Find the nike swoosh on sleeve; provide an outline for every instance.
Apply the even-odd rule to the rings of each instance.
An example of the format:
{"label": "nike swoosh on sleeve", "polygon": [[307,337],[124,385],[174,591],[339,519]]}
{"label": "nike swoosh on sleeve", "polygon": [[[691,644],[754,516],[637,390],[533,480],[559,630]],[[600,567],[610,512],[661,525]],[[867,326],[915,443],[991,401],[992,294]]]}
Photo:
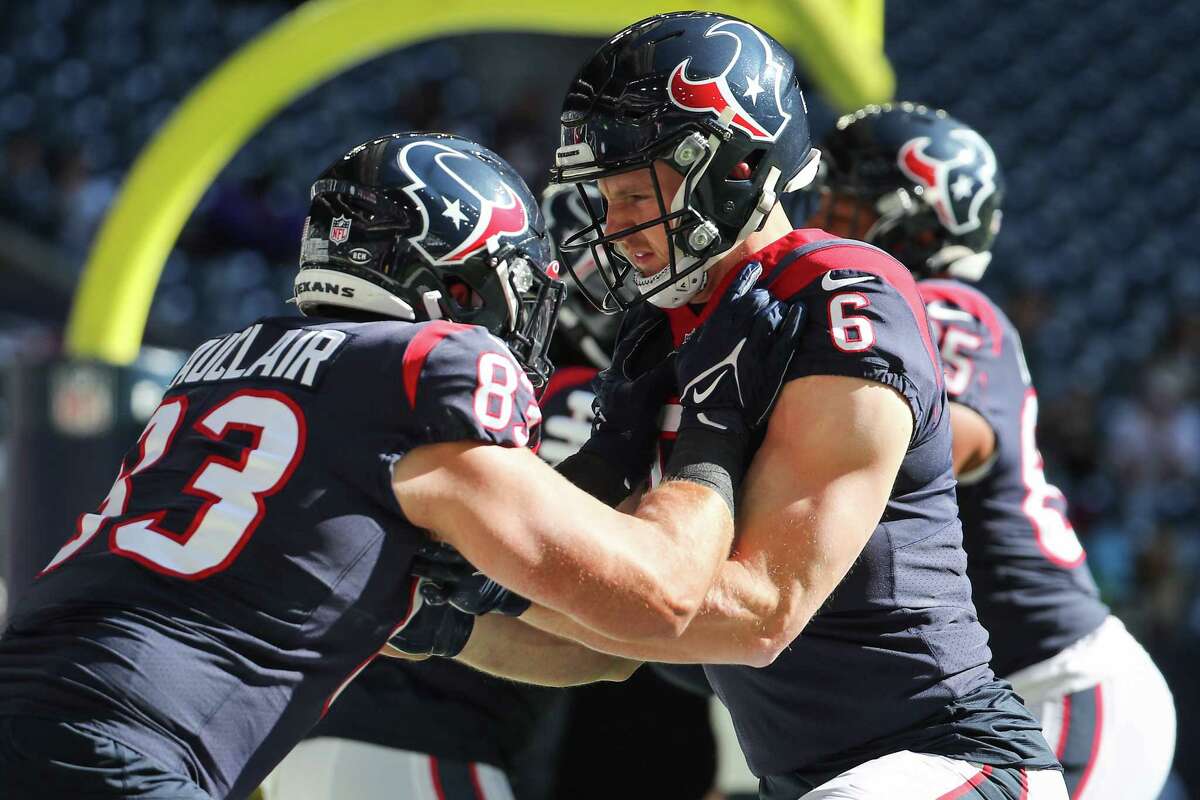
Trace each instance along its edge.
{"label": "nike swoosh on sleeve", "polygon": [[833,291],[848,286],[868,281],[875,280],[875,276],[857,276],[839,279],[832,278],[832,272],[828,272],[822,277],[821,284],[821,289],[828,291]]}

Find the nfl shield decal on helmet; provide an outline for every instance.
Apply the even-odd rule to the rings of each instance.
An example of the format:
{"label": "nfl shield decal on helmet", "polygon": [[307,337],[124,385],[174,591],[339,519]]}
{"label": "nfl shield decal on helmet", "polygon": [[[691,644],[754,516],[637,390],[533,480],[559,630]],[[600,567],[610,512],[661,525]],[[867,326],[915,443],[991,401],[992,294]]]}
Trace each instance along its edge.
{"label": "nfl shield decal on helmet", "polygon": [[332,221],[328,239],[335,244],[343,244],[349,237],[351,222],[350,218],[343,216],[337,216]]}
{"label": "nfl shield decal on helmet", "polygon": [[[463,153],[437,141],[421,139],[406,146],[397,155],[398,165],[413,182],[403,189],[415,202],[423,221],[422,231],[409,239],[432,264],[461,264],[473,254],[486,246],[490,239],[519,236],[529,229],[529,221],[526,209],[512,188],[484,168],[483,164]],[[446,247],[445,255],[439,258],[433,256],[429,246],[435,240]]]}
{"label": "nfl shield decal on helmet", "polygon": [[974,130],[960,128],[950,132],[946,140],[950,145],[947,152],[937,153],[931,152],[931,138],[923,136],[906,141],[898,151],[898,165],[902,172],[929,192],[927,199],[945,228],[955,234],[963,234],[979,228],[981,223],[979,211],[984,202],[995,192],[996,158],[989,144]]}
{"label": "nfl shield decal on helmet", "polygon": [[[731,112],[730,124],[758,141],[774,141],[790,121],[791,113],[783,111],[780,96],[783,68],[772,56],[772,50],[760,31],[745,23],[735,20],[723,20],[705,31],[705,37],[723,36],[731,38],[736,44],[732,59],[719,75],[696,79],[689,77],[688,70],[693,58],[686,58],[672,70],[668,84],[670,100],[681,109],[697,112],[709,111],[719,116]],[[744,52],[749,56],[749,48],[759,48],[765,55],[765,64],[760,73],[757,58],[743,58]],[[777,127],[772,131],[758,119],[762,116],[779,119]],[[764,112],[756,117],[756,109]]]}

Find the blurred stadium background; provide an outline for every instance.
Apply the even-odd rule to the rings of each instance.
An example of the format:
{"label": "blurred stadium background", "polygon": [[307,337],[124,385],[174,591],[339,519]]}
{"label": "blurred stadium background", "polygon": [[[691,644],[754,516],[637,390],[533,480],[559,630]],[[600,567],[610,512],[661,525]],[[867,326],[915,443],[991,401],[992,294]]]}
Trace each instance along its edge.
{"label": "blurred stadium background", "polygon": [[[94,507],[108,487],[114,466],[153,409],[182,349],[262,315],[285,313],[311,178],[352,144],[392,130],[443,129],[479,139],[509,159],[536,190],[543,187],[557,135],[557,106],[573,71],[597,39],[530,33],[478,33],[426,40],[377,56],[305,91],[260,128],[204,192],[167,257],[149,309],[143,348],[131,368],[62,360],[65,327],[95,235],[135,160],[183,99],[222,62],[301,4],[223,0],[41,0],[8,8],[0,38],[0,358],[5,380],[0,385],[0,571],[17,591],[26,567],[5,556],[14,535],[46,537],[57,547],[80,511]],[[1167,0],[945,0],[938,4],[893,0],[886,4],[882,44],[895,76],[895,96],[944,107],[988,136],[1008,177],[1005,223],[984,288],[1001,302],[1021,331],[1042,402],[1041,439],[1049,476],[1066,494],[1106,600],[1144,642],[1171,682],[1181,714],[1176,779],[1167,795],[1182,798],[1200,792],[1199,729],[1200,583],[1200,257],[1186,245],[1200,219],[1200,4]],[[839,107],[813,75],[809,93],[812,127],[818,136],[835,120]],[[727,5],[756,23],[755,11],[790,3],[761,1]],[[419,16],[424,2],[396,2],[392,13]],[[775,28],[785,44],[801,40]]]}

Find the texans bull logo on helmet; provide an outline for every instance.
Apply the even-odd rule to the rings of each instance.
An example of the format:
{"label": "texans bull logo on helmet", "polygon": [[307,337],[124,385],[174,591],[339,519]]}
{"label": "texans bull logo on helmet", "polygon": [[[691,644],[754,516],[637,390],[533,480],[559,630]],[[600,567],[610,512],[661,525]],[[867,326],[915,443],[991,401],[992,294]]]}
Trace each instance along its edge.
{"label": "texans bull logo on helmet", "polygon": [[[731,61],[718,75],[700,80],[689,78],[687,72],[693,58],[686,58],[671,71],[668,85],[671,102],[684,110],[698,112],[711,111],[719,116],[729,109],[733,112],[731,124],[757,141],[774,141],[787,125],[792,114],[783,110],[780,95],[780,82],[783,78],[783,67],[773,58],[771,47],[760,31],[741,21],[725,20],[710,27],[704,37],[722,36],[732,38],[736,45]],[[759,72],[758,61],[752,58],[743,59],[743,52],[759,47],[765,55],[765,66]],[[774,130],[762,121],[765,117],[777,120]]]}
{"label": "texans bull logo on helmet", "polygon": [[[995,192],[996,158],[989,144],[974,130],[960,128],[950,132],[945,142],[934,146],[930,137],[918,137],[905,142],[898,151],[898,167],[912,180],[925,187],[928,192],[927,198],[944,227],[954,234],[962,234],[978,229],[981,223],[979,210],[985,201]],[[932,152],[939,148],[949,152]]]}
{"label": "texans bull logo on helmet", "polygon": [[[403,189],[413,200],[422,217],[423,229],[409,240],[432,264],[460,264],[494,237],[518,236],[526,232],[529,222],[525,207],[511,188],[473,158],[437,141],[421,140],[405,146],[397,156],[398,165],[413,182]],[[447,247],[447,253],[440,258],[433,257],[425,244],[437,239]],[[492,186],[497,196],[485,197],[474,186]]]}

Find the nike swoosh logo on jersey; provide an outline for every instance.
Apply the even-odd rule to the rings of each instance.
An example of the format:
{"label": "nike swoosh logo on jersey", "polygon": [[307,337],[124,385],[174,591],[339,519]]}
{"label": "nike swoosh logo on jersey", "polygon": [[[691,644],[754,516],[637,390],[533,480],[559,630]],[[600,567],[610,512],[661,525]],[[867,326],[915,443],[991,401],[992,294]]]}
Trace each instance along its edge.
{"label": "nike swoosh logo on jersey", "polygon": [[956,321],[975,322],[976,318],[967,312],[956,309],[950,308],[940,303],[934,302],[926,306],[926,311],[929,316],[942,321]]}
{"label": "nike swoosh logo on jersey", "polygon": [[839,279],[832,278],[832,270],[823,276],[821,283],[821,289],[828,291],[833,291],[847,286],[864,282],[874,280],[875,276],[857,276]]}
{"label": "nike swoosh logo on jersey", "polygon": [[727,426],[718,423],[709,419],[704,412],[697,413],[697,420],[704,424],[719,430],[728,430]]}
{"label": "nike swoosh logo on jersey", "polygon": [[721,371],[708,387],[702,391],[697,387],[693,396],[695,402],[702,403],[710,396],[727,373],[726,371]]}
{"label": "nike swoosh logo on jersey", "polygon": [[702,391],[697,387],[692,397],[694,402],[701,403],[710,395],[725,374],[725,367],[733,367],[735,384],[738,394],[739,402],[742,402],[742,398],[736,370],[737,359],[747,340],[743,337],[735,346],[728,355],[712,366],[702,372],[686,385],[680,394],[681,398],[687,397],[687,393],[714,373],[719,373],[709,386]]}

